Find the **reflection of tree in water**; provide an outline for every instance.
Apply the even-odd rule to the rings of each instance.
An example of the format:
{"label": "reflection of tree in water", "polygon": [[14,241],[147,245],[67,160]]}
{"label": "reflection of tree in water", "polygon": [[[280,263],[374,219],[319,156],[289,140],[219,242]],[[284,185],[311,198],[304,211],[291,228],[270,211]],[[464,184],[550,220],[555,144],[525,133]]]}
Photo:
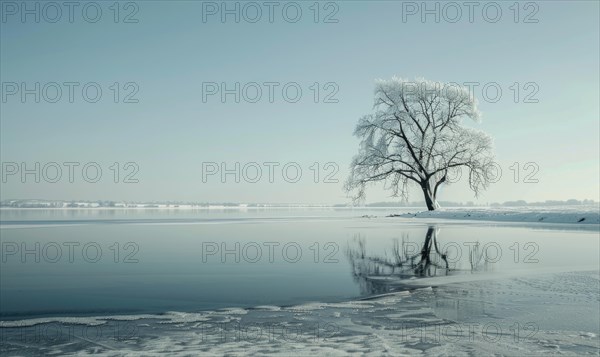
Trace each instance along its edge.
{"label": "reflection of tree in water", "polygon": [[[437,240],[438,230],[433,226],[429,226],[423,243],[420,248],[416,243],[409,242],[407,234],[403,235],[401,244],[397,239],[394,240],[390,258],[387,254],[383,257],[367,254],[365,238],[359,236],[355,237],[356,246],[349,246],[346,253],[351,265],[354,280],[360,284],[361,292],[365,294],[373,294],[389,292],[398,286],[406,286],[406,279],[414,277],[428,277],[440,275],[448,275],[452,270],[448,261],[447,252],[441,252]],[[477,270],[485,260],[477,243],[469,252],[469,259],[472,270]]]}

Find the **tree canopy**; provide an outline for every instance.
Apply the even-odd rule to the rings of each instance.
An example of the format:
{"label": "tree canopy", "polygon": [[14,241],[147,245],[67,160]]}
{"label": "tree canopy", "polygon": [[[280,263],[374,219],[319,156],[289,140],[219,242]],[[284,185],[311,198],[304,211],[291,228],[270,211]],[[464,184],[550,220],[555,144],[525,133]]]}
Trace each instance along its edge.
{"label": "tree canopy", "polygon": [[441,184],[447,183],[449,171],[454,168],[463,167],[468,169],[468,183],[476,196],[490,184],[487,173],[493,163],[492,144],[491,137],[481,131],[463,125],[464,118],[479,122],[480,114],[477,108],[477,100],[471,94],[466,87],[455,84],[447,84],[420,79],[410,81],[395,77],[389,80],[377,80],[375,90],[375,100],[373,112],[360,118],[353,134],[361,139],[358,153],[352,161],[350,174],[345,186],[347,191],[352,193],[354,200],[361,200],[365,198],[366,188],[369,184],[381,182],[397,196],[408,199],[408,184],[416,184],[422,189],[428,209],[433,210],[438,207],[436,199]]}

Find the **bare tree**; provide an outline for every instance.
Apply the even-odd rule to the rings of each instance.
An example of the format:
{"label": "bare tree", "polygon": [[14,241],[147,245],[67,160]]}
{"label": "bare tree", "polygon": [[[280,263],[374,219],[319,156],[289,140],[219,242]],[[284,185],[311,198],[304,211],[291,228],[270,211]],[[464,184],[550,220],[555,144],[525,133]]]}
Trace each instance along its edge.
{"label": "bare tree", "polygon": [[450,170],[463,167],[468,169],[468,183],[476,196],[490,184],[487,173],[492,164],[492,139],[481,131],[463,126],[462,122],[465,117],[478,122],[480,116],[476,100],[465,87],[454,84],[445,84],[419,79],[415,81],[409,81],[394,77],[390,80],[380,80],[376,82],[374,112],[361,118],[356,126],[354,134],[361,139],[359,152],[352,161],[350,174],[345,186],[346,191],[352,194],[355,200],[364,200],[366,185],[383,181],[385,189],[391,189],[395,197],[400,196],[407,201],[409,183],[417,184],[422,190],[428,210],[434,210],[439,207],[436,199],[440,186],[447,181]]}

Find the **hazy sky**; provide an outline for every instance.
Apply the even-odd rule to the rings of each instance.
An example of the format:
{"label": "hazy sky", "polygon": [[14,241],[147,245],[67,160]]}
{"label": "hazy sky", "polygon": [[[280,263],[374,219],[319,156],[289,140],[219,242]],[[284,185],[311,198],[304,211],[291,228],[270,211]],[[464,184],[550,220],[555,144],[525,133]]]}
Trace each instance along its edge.
{"label": "hazy sky", "polygon": [[[458,1],[462,16],[458,19],[456,6],[441,1],[436,24],[435,11],[421,18],[420,2],[372,1],[273,3],[239,3],[239,24],[234,11],[221,20],[221,2],[151,1],[121,3],[118,14],[112,2],[79,3],[69,20],[69,9],[48,7],[43,2],[27,1],[28,10],[40,6],[38,24],[35,12],[22,18],[22,2],[2,2],[0,72],[2,84],[0,159],[3,163],[2,199],[13,198],[333,203],[347,202],[342,187],[359,141],[351,135],[358,118],[372,110],[374,79],[395,76],[461,83],[478,82],[474,90],[484,117],[478,126],[494,138],[495,151],[503,176],[480,197],[479,202],[561,199],[599,199],[599,2],[590,1],[497,2],[477,2],[470,20],[468,7]],[[204,162],[226,163],[229,169],[246,166],[246,175],[236,184],[234,174],[227,175],[224,184],[218,174],[202,177]],[[439,200],[475,201],[465,179],[443,189]],[[6,176],[16,162],[32,169],[40,162],[40,184],[31,173],[23,184],[19,173]],[[85,164],[95,162],[103,171],[97,183],[86,182],[81,171]],[[367,195],[369,201],[391,200],[385,191],[374,187]],[[235,103],[235,94],[227,94],[222,104],[220,88],[235,89],[236,81],[240,86],[240,103]],[[139,183],[122,183],[136,165],[124,166],[133,161],[140,170],[132,177]],[[297,183],[287,182],[281,170],[287,164],[287,181],[294,181],[296,166],[303,170]],[[77,162],[71,184],[67,162]],[[262,167],[262,177],[254,184],[256,169],[252,162]],[[96,168],[89,164],[87,178],[93,181]],[[56,177],[54,162],[62,168],[62,177]],[[323,182],[329,173],[340,183]],[[40,86],[40,102],[36,104],[36,81]],[[267,162],[272,162],[273,180],[271,184]],[[103,95],[93,102],[97,86]],[[115,180],[115,161],[120,166],[116,184]],[[318,183],[313,182],[317,165],[319,169]],[[236,2],[227,2],[227,8],[235,10]],[[31,89],[22,102],[21,91]],[[256,82],[263,93],[258,99],[256,88]],[[422,200],[417,191],[410,200]],[[303,91],[294,104],[297,88]],[[517,165],[519,169],[518,183],[514,182]],[[73,89],[72,104],[69,97],[69,87]],[[497,87],[503,92],[496,101]],[[63,93],[57,100],[57,86]]]}

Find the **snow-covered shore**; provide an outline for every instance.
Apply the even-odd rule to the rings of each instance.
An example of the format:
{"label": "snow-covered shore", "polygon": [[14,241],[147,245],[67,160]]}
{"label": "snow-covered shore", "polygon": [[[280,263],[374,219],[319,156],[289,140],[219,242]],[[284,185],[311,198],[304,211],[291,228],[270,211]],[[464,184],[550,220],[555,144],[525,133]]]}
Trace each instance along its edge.
{"label": "snow-covered shore", "polygon": [[600,208],[597,206],[580,206],[574,207],[562,206],[560,207],[504,207],[498,208],[494,207],[484,208],[444,208],[434,211],[426,211],[414,213],[407,213],[396,215],[393,217],[414,218],[451,219],[486,221],[515,222],[534,222],[549,223],[600,224]]}

